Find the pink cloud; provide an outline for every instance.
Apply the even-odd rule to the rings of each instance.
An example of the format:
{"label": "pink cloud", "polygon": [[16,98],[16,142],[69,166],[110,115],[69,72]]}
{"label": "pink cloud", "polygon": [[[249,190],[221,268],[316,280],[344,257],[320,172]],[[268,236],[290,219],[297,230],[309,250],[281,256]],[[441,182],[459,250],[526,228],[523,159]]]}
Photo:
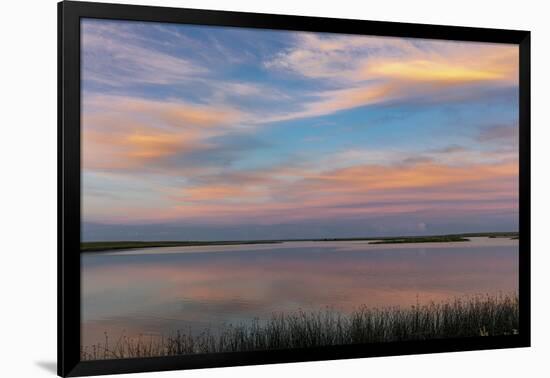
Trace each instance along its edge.
{"label": "pink cloud", "polygon": [[387,166],[375,165],[363,165],[323,172],[292,169],[286,171],[280,168],[270,171],[258,173],[259,179],[231,184],[214,182],[187,187],[181,190],[171,189],[165,192],[167,205],[158,209],[152,214],[149,208],[130,207],[117,209],[114,221],[135,222],[189,221],[210,223],[257,222],[264,224],[304,220],[344,218],[425,212],[436,214],[472,214],[490,211],[516,211],[518,191],[518,161],[489,164],[478,164],[463,166],[452,166],[430,163],[423,163]]}
{"label": "pink cloud", "polygon": [[[429,96],[450,101],[461,98],[457,89],[483,85],[497,87],[518,85],[519,58],[517,46],[510,45],[403,39],[403,38],[357,36],[340,36],[324,37],[308,33],[300,33],[296,39],[296,44],[285,52],[279,54],[265,64],[267,68],[287,72],[314,79],[323,79],[340,89],[333,89],[321,91],[315,100],[302,104],[302,110],[272,116],[273,121],[319,116],[357,107],[398,100]],[[470,95],[476,94],[475,88],[472,88]]]}
{"label": "pink cloud", "polygon": [[83,141],[82,147],[84,168],[90,170],[100,170],[121,171],[144,167],[159,170],[164,169],[159,165],[154,164],[160,159],[208,148],[207,138],[224,134],[228,128],[238,122],[242,116],[237,110],[214,105],[210,106],[173,101],[159,101],[119,96],[94,96],[85,98],[82,119]]}

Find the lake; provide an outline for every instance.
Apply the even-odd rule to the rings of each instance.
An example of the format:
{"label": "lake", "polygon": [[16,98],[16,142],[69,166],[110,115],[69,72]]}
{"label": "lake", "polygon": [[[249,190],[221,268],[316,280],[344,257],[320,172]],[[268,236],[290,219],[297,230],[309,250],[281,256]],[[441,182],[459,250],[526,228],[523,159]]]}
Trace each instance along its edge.
{"label": "lake", "polygon": [[373,307],[406,306],[432,301],[441,301],[462,295],[513,293],[518,291],[518,241],[505,238],[470,238],[470,242],[392,244],[374,245],[366,241],[286,242],[274,244],[148,248],[131,250],[82,254],[82,322],[81,345],[89,345],[104,341],[106,331],[113,340],[122,335],[167,335],[179,330],[198,333],[207,328],[214,331],[225,324],[247,323],[253,319],[267,319],[275,312],[289,312],[299,310],[317,310],[329,307],[346,313],[364,305]]}

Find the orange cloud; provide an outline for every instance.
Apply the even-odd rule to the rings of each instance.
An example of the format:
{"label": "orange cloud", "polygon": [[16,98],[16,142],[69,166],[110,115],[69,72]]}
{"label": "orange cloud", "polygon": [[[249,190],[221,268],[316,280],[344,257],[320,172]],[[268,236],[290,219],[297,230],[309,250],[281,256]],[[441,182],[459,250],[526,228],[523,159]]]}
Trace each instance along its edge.
{"label": "orange cloud", "polygon": [[124,130],[113,131],[113,132],[83,129],[83,141],[82,152],[84,168],[92,170],[124,170],[136,168],[145,168],[149,164],[158,159],[172,155],[193,151],[203,147],[193,133],[157,132],[143,128],[126,125]]}
{"label": "orange cloud", "polygon": [[374,63],[369,65],[363,73],[368,77],[377,76],[417,81],[440,81],[450,83],[455,83],[475,81],[496,80],[504,78],[502,73],[489,70],[478,69],[466,67],[460,65],[444,62],[435,62],[430,60],[420,59],[409,61],[391,61],[378,64]]}
{"label": "orange cloud", "polygon": [[381,57],[367,60],[360,69],[362,79],[384,78],[408,82],[439,82],[446,85],[477,82],[499,82],[511,84],[518,84],[518,71],[519,57],[517,47],[513,46],[479,45],[473,45],[468,51],[461,47],[455,50],[450,46],[442,52],[416,52],[403,58]]}
{"label": "orange cloud", "polygon": [[424,212],[461,214],[488,211],[517,210],[518,182],[518,165],[516,161],[491,164],[474,164],[460,167],[432,163],[386,166],[369,164],[323,172],[277,168],[271,171],[257,173],[263,178],[256,180],[244,181],[239,185],[229,185],[216,182],[188,187],[174,194],[174,189],[166,192],[167,205],[157,209],[152,215],[149,208],[132,205],[127,209],[121,208],[116,211],[120,214],[116,221],[134,222],[147,221],[188,220],[218,223],[246,222],[273,223],[288,221]]}
{"label": "orange cloud", "polygon": [[159,101],[155,100],[143,99],[134,97],[112,96],[102,96],[88,97],[84,106],[85,111],[94,112],[107,112],[113,117],[130,117],[134,119],[139,118],[151,122],[153,127],[157,127],[161,125],[176,127],[180,126],[191,127],[231,126],[242,119],[243,115],[237,110],[220,105],[214,104],[209,105],[195,104],[170,100]]}
{"label": "orange cloud", "polygon": [[391,167],[370,165],[346,168],[309,177],[307,184],[309,191],[314,189],[341,191],[355,190],[359,188],[365,190],[415,188],[444,186],[460,183],[466,183],[506,177],[513,177],[518,175],[518,163],[513,163],[459,167],[448,166],[431,163],[422,163],[411,166],[399,166]]}
{"label": "orange cloud", "polygon": [[267,190],[264,188],[249,186],[211,185],[209,186],[203,186],[185,189],[183,194],[180,198],[185,201],[185,200],[194,202],[199,201],[231,201],[248,202],[262,197]]}
{"label": "orange cloud", "polygon": [[145,166],[159,170],[161,166],[149,164],[154,161],[174,155],[180,155],[208,147],[207,138],[223,134],[243,117],[238,111],[214,105],[210,106],[172,101],[159,101],[119,96],[94,96],[86,98],[83,107],[82,125],[83,135],[83,165],[86,169],[97,170],[126,170]]}
{"label": "orange cloud", "polygon": [[274,116],[271,120],[276,121],[325,115],[344,110],[383,102],[421,97],[428,95],[435,99],[442,98],[449,100],[461,95],[454,91],[459,87],[472,86],[471,96],[477,92],[473,86],[481,84],[488,86],[509,86],[518,85],[519,56],[517,46],[480,43],[473,43],[406,39],[400,38],[352,36],[323,37],[303,32],[297,39],[295,46],[284,53],[277,55],[274,60],[266,63],[267,67],[291,72],[310,78],[329,80],[332,85],[341,88],[336,90],[326,90],[319,93],[316,100],[303,104],[302,110]]}

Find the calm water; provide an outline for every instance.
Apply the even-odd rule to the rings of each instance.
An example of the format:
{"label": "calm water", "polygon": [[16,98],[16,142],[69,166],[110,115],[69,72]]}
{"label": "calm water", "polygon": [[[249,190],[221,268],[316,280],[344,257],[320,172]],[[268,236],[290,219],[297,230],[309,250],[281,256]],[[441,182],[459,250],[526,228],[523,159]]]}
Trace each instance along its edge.
{"label": "calm water", "polygon": [[441,300],[467,294],[517,292],[518,278],[518,241],[506,239],[472,238],[471,242],[376,245],[369,245],[367,241],[331,242],[286,242],[281,244],[157,248],[82,255],[82,344],[87,345],[104,340],[104,331],[114,339],[123,333],[129,336],[141,334],[169,334],[178,329],[199,332],[207,327],[214,329],[225,323],[241,323],[256,318],[269,318],[273,312],[318,309],[328,306],[344,311],[350,311],[363,304],[371,306],[409,306],[417,301]]}

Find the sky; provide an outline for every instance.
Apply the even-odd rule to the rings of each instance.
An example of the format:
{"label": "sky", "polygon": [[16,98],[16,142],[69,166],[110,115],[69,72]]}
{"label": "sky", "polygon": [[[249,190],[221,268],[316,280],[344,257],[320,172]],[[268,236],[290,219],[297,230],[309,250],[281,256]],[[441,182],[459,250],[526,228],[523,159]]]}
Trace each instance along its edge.
{"label": "sky", "polygon": [[513,231],[518,229],[518,45],[513,45],[188,25],[85,19],[81,20],[82,240],[228,240],[416,235],[488,231]]}

